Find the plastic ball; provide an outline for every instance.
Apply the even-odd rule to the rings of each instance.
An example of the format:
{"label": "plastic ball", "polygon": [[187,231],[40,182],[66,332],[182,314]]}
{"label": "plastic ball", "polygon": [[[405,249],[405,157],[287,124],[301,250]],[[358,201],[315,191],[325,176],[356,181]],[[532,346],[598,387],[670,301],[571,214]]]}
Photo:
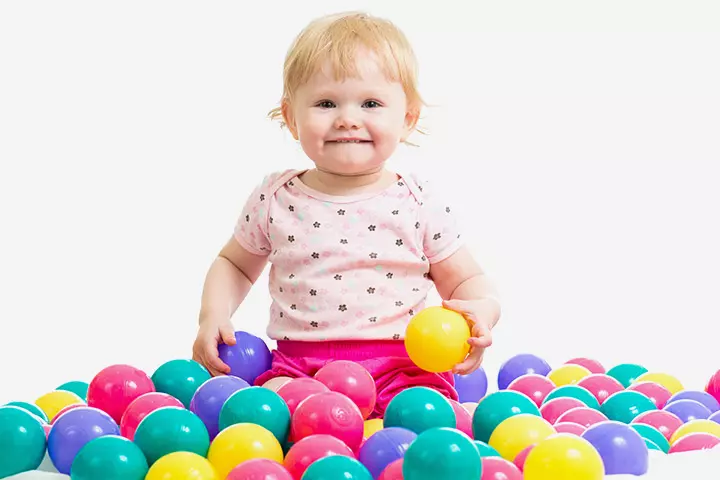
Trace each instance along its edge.
{"label": "plastic ball", "polygon": [[231,425],[220,432],[212,442],[207,453],[207,458],[215,468],[219,477],[224,479],[237,465],[252,459],[263,458],[275,461],[279,463],[283,462],[283,453],[282,446],[271,432],[263,427],[249,423]]}
{"label": "plastic ball", "polygon": [[547,378],[553,382],[557,386],[576,384],[583,378],[591,375],[591,371],[582,366],[573,364],[568,364],[557,367],[548,373]]}
{"label": "plastic ball", "polygon": [[536,374],[526,374],[517,378],[507,386],[507,390],[517,391],[526,395],[532,399],[538,407],[541,406],[543,401],[549,393],[555,389],[556,385],[547,377]]}
{"label": "plastic ball", "polygon": [[455,390],[457,391],[460,403],[467,403],[469,402],[476,403],[487,394],[488,386],[488,379],[486,373],[482,366],[467,375],[453,374],[455,386]]}
{"label": "plastic ball", "polygon": [[518,354],[506,360],[500,367],[498,373],[497,382],[499,390],[504,390],[518,377],[528,374],[536,374],[546,376],[551,370],[550,365],[543,359],[533,354],[525,353]]}
{"label": "plastic ball", "polygon": [[404,480],[402,472],[403,468],[404,459],[401,458],[391,463],[380,475],[377,480]]}
{"label": "plastic ball", "polygon": [[662,433],[665,438],[669,441],[673,434],[684,422],[676,415],[670,412],[662,410],[655,410],[643,413],[637,416],[631,423],[634,424],[643,424],[651,426],[655,428]]}
{"label": "plastic ball", "polygon": [[703,432],[694,432],[683,436],[677,439],[671,446],[668,453],[670,454],[693,451],[708,450],[717,447],[720,443],[720,438],[711,434]]}
{"label": "plastic ball", "polygon": [[717,423],[720,424],[720,411],[714,413],[707,419]]}
{"label": "plastic ball", "polygon": [[432,428],[421,432],[405,453],[403,465],[403,472],[404,480],[433,480],[442,479],[465,480],[478,480],[482,473],[482,462],[477,448],[468,436],[452,428]]}
{"label": "plastic ball", "polygon": [[312,395],[298,405],[291,419],[291,437],[294,442],[311,435],[322,434],[331,435],[341,440],[354,451],[359,448],[363,440],[364,422],[360,410],[349,398],[342,394],[335,392],[325,392]]}
{"label": "plastic ball", "polygon": [[657,429],[649,425],[637,423],[633,423],[629,425],[645,439],[652,441],[659,449],[665,453],[669,452],[670,444],[664,435]]}
{"label": "plastic ball", "polygon": [[586,407],[579,407],[568,410],[559,417],[558,417],[557,422],[564,422],[575,423],[587,428],[595,424],[609,420],[603,413],[597,410]]}
{"label": "plastic ball", "polygon": [[113,435],[107,435],[90,441],[80,450],[72,464],[70,473],[72,480],[144,480],[149,468],[145,456],[138,446],[126,438]]}
{"label": "plastic ball", "polygon": [[68,391],[74,393],[80,397],[84,402],[87,402],[87,394],[89,386],[88,382],[80,381],[69,381],[57,387],[55,390],[61,390]]}
{"label": "plastic ball", "polygon": [[655,382],[667,388],[673,395],[685,389],[683,385],[675,376],[660,372],[646,372],[636,378],[634,382]]}
{"label": "plastic ball", "polygon": [[0,479],[24,472],[37,469],[42,462],[46,451],[46,436],[42,425],[34,415],[25,409],[15,406],[8,405],[0,407]]}
{"label": "plastic ball", "polygon": [[471,331],[467,321],[462,314],[443,307],[436,306],[425,308],[413,316],[408,323],[405,334],[404,344],[410,359],[420,368],[426,371],[435,373],[452,371],[453,367],[464,360],[469,352],[470,346],[468,342],[471,335]]}
{"label": "plastic ball", "polygon": [[643,437],[643,439],[648,449],[648,451],[657,451],[665,453],[667,453],[668,452],[663,452],[661,448],[655,443],[647,438]]}
{"label": "plastic ball", "polygon": [[678,400],[665,406],[663,410],[673,413],[685,423],[686,423],[692,420],[701,419],[708,419],[711,414],[710,410],[704,405],[694,400],[685,399],[681,400]]}
{"label": "plastic ball", "polygon": [[130,440],[134,439],[135,432],[140,422],[150,413],[162,407],[172,407],[185,408],[180,400],[166,393],[154,392],[149,392],[138,397],[129,404],[122,417],[120,423],[120,431],[122,436]]}
{"label": "plastic ball", "polygon": [[603,461],[598,452],[588,441],[580,437],[567,434],[556,434],[538,443],[529,453],[523,466],[524,480],[604,480],[605,472]]}
{"label": "plastic ball", "polygon": [[62,417],[63,414],[74,409],[79,408],[87,407],[87,404],[77,403],[75,404],[71,404],[64,407],[58,412],[50,422],[52,426],[58,419]]}
{"label": "plastic ball", "polygon": [[712,396],[706,392],[702,391],[684,390],[673,395],[666,403],[669,404],[679,400],[694,400],[704,405],[713,413],[720,411],[720,403]]}
{"label": "plastic ball", "polygon": [[157,392],[165,393],[179,400],[185,408],[189,408],[192,398],[196,391],[203,383],[211,378],[209,371],[199,363],[190,359],[174,359],[164,363],[158,367],[150,378],[155,386]]}
{"label": "plastic ball", "polygon": [[480,454],[481,458],[488,457],[501,457],[500,453],[494,448],[485,442],[477,440],[474,440],[474,443],[478,450]]}
{"label": "plastic ball", "polygon": [[606,370],[604,366],[598,361],[594,359],[582,357],[578,357],[569,360],[564,364],[573,364],[582,366],[586,368],[593,374],[605,374]]}
{"label": "plastic ball", "polygon": [[219,433],[219,416],[222,408],[226,401],[230,396],[238,391],[249,387],[249,383],[238,377],[231,375],[222,375],[210,379],[203,383],[196,391],[190,403],[189,410],[196,414],[202,421],[206,427],[211,440]]}
{"label": "plastic ball", "polygon": [[221,409],[218,424],[220,432],[233,424],[248,423],[253,423],[261,426],[270,431],[282,445],[287,441],[290,428],[291,417],[289,409],[283,399],[276,393],[263,387],[253,386],[235,392],[226,400]]}
{"label": "plastic ball", "polygon": [[577,382],[577,385],[584,388],[594,395],[600,405],[611,395],[623,390],[624,388],[616,379],[604,374],[592,374],[583,378]]}
{"label": "plastic ball", "polygon": [[293,379],[283,385],[277,390],[277,394],[285,401],[292,415],[300,402],[312,395],[317,393],[328,392],[330,391],[327,386],[315,379],[302,377],[302,378]]}
{"label": "plastic ball", "polygon": [[123,364],[118,364],[103,368],[90,382],[87,395],[89,406],[97,408],[106,412],[119,424],[125,410],[134,399],[146,393],[156,391],[153,382],[145,372],[132,366]]}
{"label": "plastic ball", "polygon": [[292,476],[282,464],[270,459],[260,458],[255,458],[241,463],[231,470],[229,474],[225,480],[293,480]]}
{"label": "plastic ball", "polygon": [[600,408],[600,403],[594,395],[586,389],[577,385],[563,385],[555,389],[547,395],[543,402],[546,403],[556,398],[567,397],[575,398],[581,401],[589,408],[598,409]]}
{"label": "plastic ball", "polygon": [[398,427],[391,427],[382,430],[370,436],[360,449],[358,456],[359,461],[367,468],[374,478],[378,477],[382,471],[386,469],[391,463],[403,457],[409,447],[417,437],[417,434],[409,430]]}
{"label": "plastic ball", "polygon": [[235,345],[229,345],[222,343],[218,345],[218,351],[220,360],[230,367],[230,375],[238,377],[244,380],[250,385],[254,385],[256,378],[271,368],[272,360],[272,354],[266,343],[259,337],[243,331],[235,331],[235,337],[236,341]]}
{"label": "plastic ball", "polygon": [[302,480],[374,480],[368,469],[357,460],[351,457],[339,455],[332,455],[318,459],[310,465],[302,476]]}
{"label": "plastic ball", "polygon": [[569,422],[558,422],[553,425],[557,433],[567,433],[575,435],[580,436],[586,431],[587,427],[577,423]]}
{"label": "plastic ball", "polygon": [[191,452],[203,456],[207,454],[210,443],[207,429],[199,417],[192,412],[184,408],[174,407],[162,407],[151,412],[141,420],[135,432],[134,441],[141,449],[147,458],[149,465],[153,465],[162,456],[179,451]]}
{"label": "plastic ball", "polygon": [[161,458],[150,467],[145,480],[221,480],[225,478],[218,475],[210,462],[205,458],[192,452],[178,451],[164,456]]}
{"label": "plastic ball", "polygon": [[[523,472],[525,463],[528,456],[530,452],[536,445],[530,445],[521,451],[516,457],[513,461],[513,464],[517,467],[520,472]],[[498,479],[501,480],[503,479]]]}
{"label": "plastic ball", "polygon": [[680,426],[673,434],[670,439],[670,443],[671,445],[677,442],[682,436],[692,433],[705,433],[713,435],[720,439],[720,424],[716,423],[713,421],[705,419],[695,419],[697,420],[692,420]]}
{"label": "plastic ball", "polygon": [[315,373],[314,378],[327,386],[329,390],[343,394],[352,400],[358,407],[364,419],[367,419],[373,411],[376,403],[377,396],[376,385],[372,376],[367,369],[358,363],[349,361],[337,360],[328,363],[322,367]]}
{"label": "plastic ball", "polygon": [[35,404],[44,412],[48,421],[52,421],[59,412],[68,405],[77,404],[85,405],[85,402],[75,393],[63,390],[56,390],[46,393],[35,400]]}
{"label": "plastic ball", "polygon": [[616,421],[607,421],[592,426],[583,433],[582,437],[595,447],[603,461],[606,475],[627,474],[639,476],[647,473],[649,465],[649,457],[647,445],[639,433],[626,424]]}
{"label": "plastic ball", "polygon": [[364,424],[363,435],[364,439],[368,439],[375,433],[383,429],[384,427],[382,418],[375,418],[373,419],[365,420]]}
{"label": "plastic ball", "polygon": [[720,403],[720,368],[711,376],[706,385],[704,391],[713,396]]}
{"label": "plastic ball", "polygon": [[340,440],[330,435],[314,435],[304,438],[296,442],[288,451],[283,461],[285,468],[290,472],[294,479],[299,480],[311,464],[317,460],[324,457],[334,455],[342,455],[354,458],[354,454],[352,450]]}
{"label": "plastic ball", "polygon": [[624,423],[629,423],[640,414],[648,411],[657,410],[656,405],[646,396],[638,392],[625,390],[611,395],[603,404],[599,409],[608,419],[618,421]]}
{"label": "plastic ball", "polygon": [[262,387],[273,391],[277,392],[281,386],[288,382],[292,380],[292,377],[282,376],[272,378],[263,384]]}
{"label": "plastic ball", "polygon": [[44,422],[48,424],[49,420],[45,412],[37,406],[37,405],[22,401],[13,401],[4,405],[7,406],[14,406],[22,409],[40,418]]}
{"label": "plastic ball", "polygon": [[497,457],[487,457],[482,459],[482,475],[480,480],[523,480],[523,476],[521,470],[512,462],[503,458]]}
{"label": "plastic ball", "polygon": [[466,434],[471,438],[473,438],[472,425],[473,419],[473,415],[466,410],[461,404],[454,400],[448,399],[454,411],[456,419],[456,423],[455,428],[462,432]]}
{"label": "plastic ball", "polygon": [[67,412],[57,419],[49,433],[47,440],[47,449],[50,460],[59,473],[69,475],[73,461],[80,450],[89,442],[99,437],[107,435],[120,435],[119,426],[109,414],[99,409],[92,407],[82,407]]}
{"label": "plastic ball", "polygon": [[607,371],[607,375],[614,378],[619,381],[621,385],[626,388],[630,386],[639,377],[648,371],[647,368],[637,364],[627,363],[622,363],[611,368]]}
{"label": "plastic ball", "polygon": [[672,396],[669,390],[657,383],[653,382],[638,382],[629,386],[627,390],[641,393],[648,397],[659,409],[664,408],[667,402]]}
{"label": "plastic ball", "polygon": [[496,449],[504,459],[511,461],[524,449],[556,433],[552,425],[540,416],[531,414],[519,414],[510,417],[500,423],[493,431],[488,442],[490,446]]}
{"label": "plastic ball", "polygon": [[540,412],[536,404],[527,396],[518,392],[507,390],[503,390],[494,392],[482,399],[475,411],[473,417],[473,429],[474,439],[489,443],[492,434],[496,427],[509,418],[513,416],[525,413],[535,415],[540,417]]}
{"label": "plastic ball", "polygon": [[440,427],[454,428],[457,424],[454,410],[448,399],[435,390],[427,387],[410,387],[400,392],[393,397],[386,408],[384,419],[384,427],[402,427],[419,434],[428,429]]}
{"label": "plastic ball", "polygon": [[581,407],[586,407],[586,404],[576,398],[570,397],[557,397],[557,398],[546,401],[539,409],[541,416],[547,420],[552,424],[555,424],[560,416],[571,409]]}

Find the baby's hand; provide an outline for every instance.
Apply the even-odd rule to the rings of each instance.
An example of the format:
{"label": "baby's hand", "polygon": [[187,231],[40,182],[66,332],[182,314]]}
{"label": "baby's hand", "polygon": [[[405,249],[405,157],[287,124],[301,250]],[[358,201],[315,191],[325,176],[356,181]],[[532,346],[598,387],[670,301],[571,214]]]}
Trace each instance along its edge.
{"label": "baby's hand", "polygon": [[216,376],[230,373],[230,367],[220,360],[218,350],[218,345],[220,341],[228,345],[235,345],[236,341],[232,324],[228,321],[217,323],[210,321],[202,323],[198,330],[197,336],[193,346],[193,359],[208,369],[212,376]]}
{"label": "baby's hand", "polygon": [[455,311],[462,314],[471,324],[471,336],[468,341],[471,346],[470,351],[465,360],[454,367],[453,373],[464,375],[470,374],[479,368],[483,361],[485,351],[492,343],[492,336],[491,329],[495,322],[494,317],[496,309],[494,306],[487,304],[488,300],[483,299],[479,300],[454,300],[443,301],[444,307]]}

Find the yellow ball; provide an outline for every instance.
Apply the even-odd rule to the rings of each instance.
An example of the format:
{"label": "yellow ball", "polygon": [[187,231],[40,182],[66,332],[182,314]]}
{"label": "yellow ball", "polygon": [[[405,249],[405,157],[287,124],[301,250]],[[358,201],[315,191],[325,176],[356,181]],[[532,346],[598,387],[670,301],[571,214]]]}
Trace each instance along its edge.
{"label": "yellow ball", "polygon": [[463,361],[469,352],[470,346],[468,342],[471,335],[471,331],[467,321],[462,314],[445,308],[436,306],[426,308],[416,314],[410,321],[406,330],[404,343],[409,356],[418,367],[426,371],[436,373],[451,371],[455,365]]}
{"label": "yellow ball", "polygon": [[178,451],[166,455],[158,459],[150,468],[144,480],[221,480],[214,468],[207,459],[195,453],[182,451]]}
{"label": "yellow ball", "polygon": [[665,373],[657,372],[646,372],[638,377],[633,383],[648,382],[654,382],[666,388],[673,395],[685,389],[684,388],[683,384],[675,377]]}
{"label": "yellow ball", "polygon": [[604,480],[605,472],[603,461],[597,450],[586,440],[578,436],[563,433],[553,435],[541,441],[531,450],[524,464],[524,480]]}
{"label": "yellow ball", "polygon": [[546,420],[540,416],[529,414],[519,414],[508,418],[500,423],[493,431],[488,442],[503,458],[512,462],[523,449],[557,433],[553,426]]}
{"label": "yellow ball", "polygon": [[680,426],[672,435],[670,439],[670,444],[672,445],[679,439],[685,435],[692,433],[707,433],[715,436],[720,439],[720,424],[711,420],[703,419],[694,419]]}
{"label": "yellow ball", "polygon": [[85,405],[85,401],[76,394],[72,392],[60,390],[56,390],[47,393],[38,398],[35,403],[47,416],[49,421],[52,421],[55,416],[64,408],[70,405],[81,404]]}
{"label": "yellow ball", "polygon": [[566,364],[554,369],[548,373],[547,378],[553,382],[556,387],[573,384],[575,384],[585,377],[590,375],[592,373],[587,368],[579,365],[571,364]]}
{"label": "yellow ball", "polygon": [[283,463],[284,455],[280,443],[270,431],[260,425],[249,423],[238,423],[230,426],[221,431],[212,441],[208,452],[207,458],[214,467],[220,478],[224,479],[234,467],[245,461],[257,458],[263,458],[273,460],[279,463]]}
{"label": "yellow ball", "polygon": [[364,422],[364,433],[363,435],[366,440],[368,438],[378,431],[382,430],[384,427],[383,420],[379,418],[369,419]]}

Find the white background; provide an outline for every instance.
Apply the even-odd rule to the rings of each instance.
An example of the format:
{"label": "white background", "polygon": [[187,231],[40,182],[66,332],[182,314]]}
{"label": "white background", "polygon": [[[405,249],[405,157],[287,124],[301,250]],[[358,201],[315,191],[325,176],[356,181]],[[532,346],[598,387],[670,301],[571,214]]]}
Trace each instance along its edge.
{"label": "white background", "polygon": [[[68,380],[90,380],[98,370],[114,363],[129,363],[152,373],[163,361],[191,356],[202,284],[208,266],[229,235],[249,190],[270,170],[311,166],[289,135],[264,117],[280,98],[283,55],[294,36],[315,15],[360,8],[392,19],[411,37],[421,61],[421,91],[432,107],[424,113],[430,135],[415,137],[421,148],[401,148],[389,166],[430,174],[454,201],[474,253],[501,289],[505,310],[485,365],[494,389],[498,365],[517,352],[537,353],[556,366],[575,356],[595,357],[608,367],[625,361],[678,376],[688,388],[699,389],[719,366],[720,286],[720,134],[720,7],[717,1],[624,1],[366,2],[194,2],[176,1],[79,2],[3,1],[0,11],[0,402],[34,399]],[[269,303],[264,275],[234,318],[236,328],[263,335]]]}

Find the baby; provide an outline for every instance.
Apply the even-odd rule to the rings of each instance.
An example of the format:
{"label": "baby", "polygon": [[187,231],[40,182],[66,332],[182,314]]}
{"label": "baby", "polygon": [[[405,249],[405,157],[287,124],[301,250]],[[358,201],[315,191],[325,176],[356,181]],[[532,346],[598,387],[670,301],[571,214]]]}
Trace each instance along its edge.
{"label": "baby", "polygon": [[[417,88],[416,58],[404,34],[388,21],[362,13],[344,13],[319,18],[308,25],[296,39],[285,58],[284,89],[279,107],[270,116],[281,121],[316,167],[311,169],[273,172],[260,181],[247,199],[232,235],[208,271],[204,286],[193,357],[216,376],[230,371],[218,357],[218,343],[235,344],[231,318],[269,262],[269,292],[272,298],[267,335],[277,342],[271,369],[256,379],[256,386],[278,377],[307,377],[332,360],[352,360],[364,366],[376,381],[378,396],[372,418],[381,417],[394,394],[413,385],[431,387],[450,399],[457,400],[453,373],[468,374],[480,367],[485,349],[491,344],[491,331],[501,315],[495,290],[466,247],[452,210],[429,185],[416,176],[388,171],[385,164],[416,128],[423,102]],[[425,306],[427,294],[433,286],[442,298],[444,307],[462,313],[471,324],[470,354],[452,371],[438,374],[420,370],[409,358],[402,342],[408,321]]]}

